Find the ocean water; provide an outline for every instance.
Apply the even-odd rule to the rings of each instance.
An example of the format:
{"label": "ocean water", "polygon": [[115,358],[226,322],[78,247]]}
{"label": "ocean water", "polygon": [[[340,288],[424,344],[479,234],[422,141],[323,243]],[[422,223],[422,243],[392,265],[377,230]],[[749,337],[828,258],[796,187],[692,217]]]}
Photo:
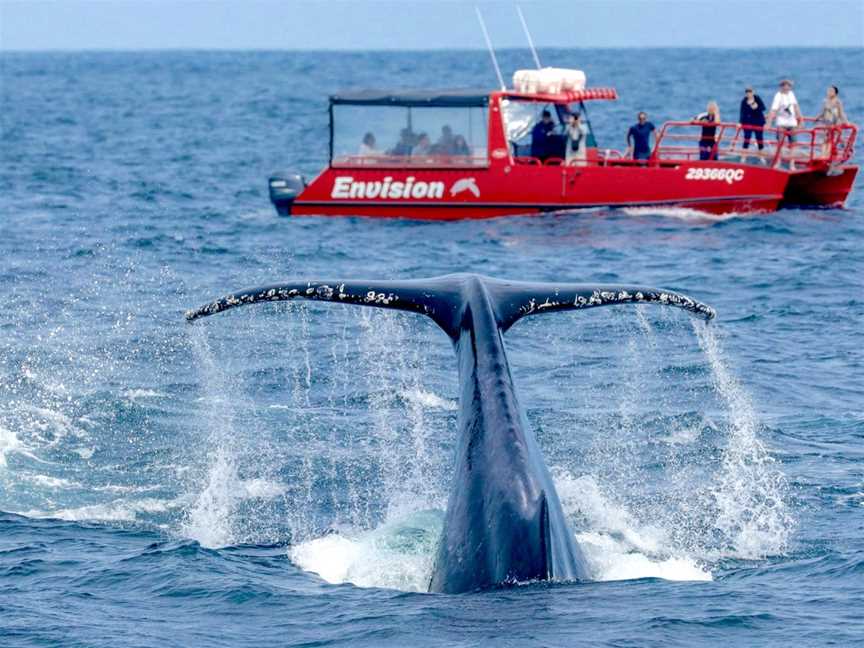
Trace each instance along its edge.
{"label": "ocean water", "polygon": [[[165,53],[0,54],[0,409],[0,643],[4,646],[410,646],[693,646],[856,645],[864,640],[864,190],[860,179],[846,209],[710,218],[684,210],[607,210],[455,223],[276,217],[266,195],[266,176],[279,168],[315,174],[326,161],[326,95],[342,88],[495,85],[484,52],[388,53]],[[456,414],[456,366],[448,340],[431,322],[406,314],[314,304],[284,304],[241,309],[187,326],[182,312],[232,290],[289,278],[425,277],[461,270],[517,279],[645,283],[684,291],[714,306],[720,315],[708,327],[655,306],[529,317],[506,335],[515,381],[595,580],[587,584],[542,583],[456,596],[425,594],[451,476]],[[647,110],[655,122],[694,115],[712,98],[731,116],[745,84],[752,83],[767,101],[779,76],[793,76],[804,112],[815,113],[826,84],[837,83],[852,119],[864,122],[864,50],[560,50],[540,52],[546,64],[584,67],[592,84],[617,86],[622,100],[591,111],[601,146],[620,147],[636,110]],[[531,64],[527,51],[501,52],[504,70]]]}

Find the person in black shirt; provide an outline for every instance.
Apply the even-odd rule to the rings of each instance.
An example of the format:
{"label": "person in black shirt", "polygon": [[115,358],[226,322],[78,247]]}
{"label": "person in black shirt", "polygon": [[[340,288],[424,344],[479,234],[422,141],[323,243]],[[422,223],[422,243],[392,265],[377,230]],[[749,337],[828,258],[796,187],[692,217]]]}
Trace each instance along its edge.
{"label": "person in black shirt", "polygon": [[531,156],[543,161],[551,156],[549,137],[554,134],[553,130],[555,126],[549,110],[544,109],[541,114],[541,120],[532,128],[531,143]]}
{"label": "person in black shirt", "polygon": [[634,160],[645,160],[649,159],[651,151],[650,140],[651,133],[655,130],[655,126],[648,120],[647,115],[644,111],[638,113],[637,119],[637,123],[629,128],[627,136],[628,151],[632,152],[632,156]]}
{"label": "person in black shirt", "polygon": [[702,122],[707,125],[702,126],[699,144],[699,160],[717,160],[717,148],[718,143],[716,134],[717,128],[716,124],[721,122],[718,104],[714,101],[708,102],[706,112],[700,114],[694,118],[694,121]]}
{"label": "person in black shirt", "polygon": [[744,139],[743,148],[748,150],[751,137],[755,135],[756,142],[759,150],[763,150],[764,146],[763,141],[763,131],[760,129],[746,128],[748,126],[764,127],[766,121],[765,116],[766,107],[763,101],[759,95],[755,94],[752,87],[745,88],[745,95],[741,102],[740,108],[739,123],[745,127],[743,130]]}

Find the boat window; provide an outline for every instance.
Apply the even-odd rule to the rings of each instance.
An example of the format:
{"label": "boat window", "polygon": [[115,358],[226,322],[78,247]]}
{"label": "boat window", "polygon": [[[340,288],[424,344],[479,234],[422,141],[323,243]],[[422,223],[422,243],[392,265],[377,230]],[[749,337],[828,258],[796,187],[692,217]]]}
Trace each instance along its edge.
{"label": "boat window", "polygon": [[377,166],[485,166],[487,162],[487,107],[426,107],[346,105],[333,105],[332,164],[336,166],[350,165]]}
{"label": "boat window", "polygon": [[[511,99],[503,99],[501,103],[506,135],[508,141],[515,156],[531,156],[531,135],[533,127],[541,120],[543,110],[548,110],[552,116],[556,145],[561,148],[560,157],[564,156],[564,141],[565,125],[570,110],[580,110],[580,106],[576,104],[570,106],[532,101],[523,101]],[[588,129],[588,146],[596,146],[589,119],[584,122]]]}

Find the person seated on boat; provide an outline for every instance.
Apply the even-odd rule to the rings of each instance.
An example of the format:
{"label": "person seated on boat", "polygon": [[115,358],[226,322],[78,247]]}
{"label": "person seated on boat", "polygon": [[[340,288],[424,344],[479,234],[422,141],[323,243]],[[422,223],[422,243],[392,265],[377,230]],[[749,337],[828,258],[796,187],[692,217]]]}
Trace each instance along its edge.
{"label": "person seated on boat", "polygon": [[567,165],[585,166],[587,157],[587,146],[588,130],[587,125],[582,122],[578,112],[570,113],[570,118],[566,133],[566,150],[565,157]]}
{"label": "person seated on boat", "polygon": [[648,116],[646,112],[640,111],[637,116],[637,123],[629,128],[627,135],[628,156],[632,156],[633,160],[647,160],[650,158],[651,150],[650,140],[651,134],[655,130],[655,126],[648,120]]}
{"label": "person seated on boat", "polygon": [[432,155],[432,147],[430,137],[425,133],[421,133],[418,137],[417,144],[412,148],[411,155],[412,158],[421,157],[426,157]]}
{"label": "person seated on boat", "polygon": [[374,136],[371,132],[367,132],[364,136],[358,151],[359,156],[364,157],[377,157],[381,155],[381,151],[376,148],[376,140]]}
{"label": "person seated on boat", "polygon": [[[765,125],[765,114],[766,107],[763,101],[759,95],[755,93],[753,88],[749,86],[745,89],[745,95],[741,102],[739,114],[739,124],[743,126],[743,131],[744,141],[742,146],[745,150],[749,148],[751,137],[755,136],[757,145],[760,152],[764,148],[762,127]],[[747,128],[747,126],[754,126],[759,128]]]}
{"label": "person seated on boat", "polygon": [[707,105],[706,112],[701,113],[694,118],[694,121],[706,123],[702,128],[699,143],[699,160],[717,160],[717,152],[716,148],[717,142],[717,125],[720,121],[720,116],[719,107],[716,101],[709,101]]}
{"label": "person seated on boat", "polygon": [[460,156],[471,156],[471,151],[464,136],[460,135],[455,135],[453,142],[453,155]]}
{"label": "person seated on boat", "polygon": [[549,110],[544,109],[541,114],[541,120],[533,127],[531,135],[531,156],[544,162],[552,154],[550,137],[554,135],[554,131],[555,125]]}
{"label": "person seated on boat", "polygon": [[448,156],[454,154],[454,137],[452,129],[449,125],[444,125],[441,131],[441,135],[433,147],[432,152],[437,155],[443,155]]}
{"label": "person seated on boat", "polygon": [[410,156],[415,143],[415,138],[413,133],[410,128],[403,128],[400,132],[400,138],[396,145],[389,151],[389,154],[395,156]]}

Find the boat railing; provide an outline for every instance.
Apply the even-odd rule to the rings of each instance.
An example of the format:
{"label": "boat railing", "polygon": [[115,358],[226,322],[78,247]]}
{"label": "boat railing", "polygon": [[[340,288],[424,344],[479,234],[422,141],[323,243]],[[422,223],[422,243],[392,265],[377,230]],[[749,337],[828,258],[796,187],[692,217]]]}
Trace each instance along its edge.
{"label": "boat railing", "polygon": [[778,167],[785,166],[792,169],[802,166],[831,166],[845,163],[853,156],[857,127],[852,124],[826,125],[813,119],[806,119],[801,128],[789,129],[745,125],[724,122],[707,125],[699,121],[675,121],[665,123],[658,134],[650,160],[654,162],[709,160]]}
{"label": "boat railing", "polygon": [[330,163],[333,168],[475,168],[488,166],[488,160],[486,156],[474,155],[388,155],[347,155],[335,156]]}

